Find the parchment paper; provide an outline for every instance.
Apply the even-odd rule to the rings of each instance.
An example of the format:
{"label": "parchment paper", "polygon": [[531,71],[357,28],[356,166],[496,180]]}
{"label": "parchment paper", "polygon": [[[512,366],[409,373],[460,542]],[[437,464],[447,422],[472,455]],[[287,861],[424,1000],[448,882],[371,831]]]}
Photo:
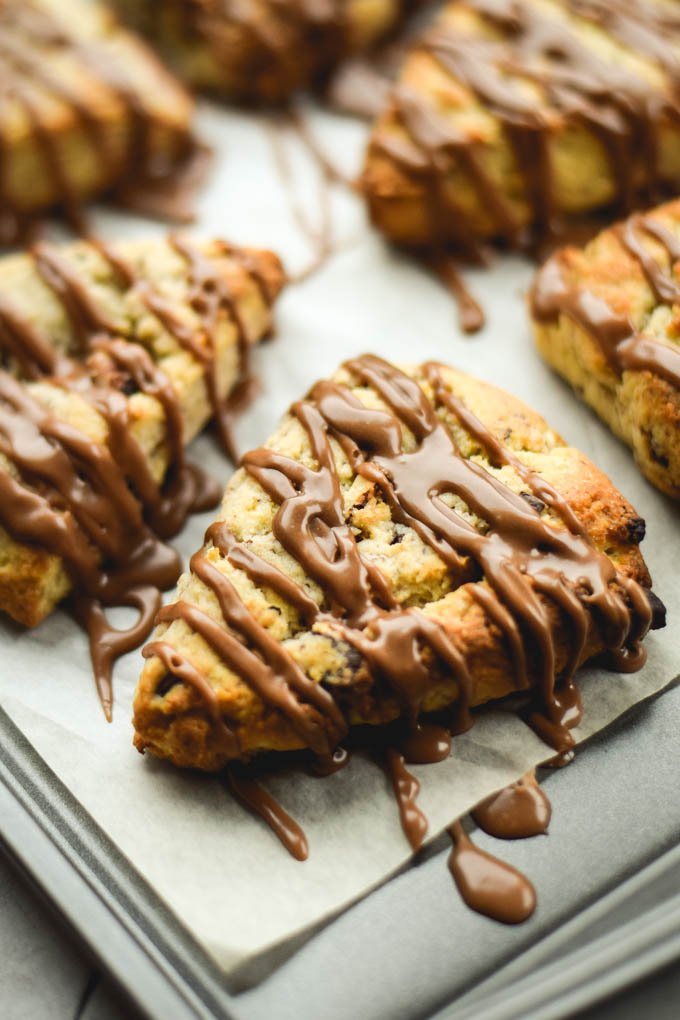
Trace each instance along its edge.
{"label": "parchment paper", "polygon": [[[289,774],[275,778],[269,785],[309,834],[310,859],[302,865],[288,857],[268,830],[234,804],[219,779],[179,771],[137,755],[131,748],[130,702],[142,658],[133,652],[117,667],[115,720],[106,726],[94,692],[85,639],[65,613],[58,612],[31,635],[1,621],[0,699],[51,767],[236,983],[256,981],[299,944],[306,934],[400,870],[410,857],[387,780],[376,766],[357,757],[348,768],[324,781]],[[642,672],[624,677],[588,669],[581,678],[586,711],[577,737],[582,740],[667,684],[676,676],[680,657],[672,623],[680,614],[677,510],[641,478],[626,451],[543,365],[532,348],[522,297],[533,268],[518,257],[499,259],[493,270],[467,274],[489,315],[486,331],[472,339],[459,334],[451,298],[410,259],[395,254],[367,227],[359,200],[340,190],[333,199],[334,222],[344,246],[319,274],[288,290],[277,307],[278,337],[254,357],[263,391],[237,428],[241,449],[262,443],[290,402],[347,357],[370,350],[398,362],[440,358],[512,391],[545,415],[551,424],[607,471],[649,523],[644,552],[672,624],[665,631],[649,636],[649,662]],[[297,226],[272,154],[271,124],[256,115],[244,116],[206,105],[201,120],[203,136],[219,149],[216,167],[195,231],[279,250],[293,272],[312,259],[309,244]],[[483,713],[471,732],[455,739],[453,756],[442,764],[414,769],[422,783],[420,802],[434,835],[479,800],[551,754],[515,716],[494,710]],[[367,128],[358,122],[312,110],[311,123],[325,149],[348,174],[358,171]],[[293,134],[285,139],[310,219],[319,216],[318,176]],[[97,227],[108,238],[162,232],[160,226],[101,210]],[[192,455],[226,482],[231,470],[207,437],[195,443]],[[192,520],[178,543],[185,556],[199,546],[210,515]]]}

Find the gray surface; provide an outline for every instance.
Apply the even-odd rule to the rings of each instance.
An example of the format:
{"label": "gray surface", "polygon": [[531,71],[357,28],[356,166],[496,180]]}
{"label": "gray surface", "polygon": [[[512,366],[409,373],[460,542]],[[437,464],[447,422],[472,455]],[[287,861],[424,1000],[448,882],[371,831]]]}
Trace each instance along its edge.
{"label": "gray surface", "polygon": [[[446,848],[405,873],[333,923],[258,988],[237,997],[237,1015],[244,1020],[287,1019],[333,1020],[353,1015],[369,1020],[425,1017],[461,990],[460,974],[471,972],[481,976],[518,954],[567,919],[564,903],[569,896],[581,908],[680,839],[680,794],[677,783],[680,766],[680,687],[675,688],[584,749],[570,768],[550,775],[546,782],[555,809],[549,838],[502,845],[503,857],[527,869],[539,891],[539,909],[532,923],[508,930],[469,913],[458,902],[445,867]],[[104,981],[93,980],[93,969],[57,923],[0,859],[0,1014],[8,1020],[61,1020],[130,1020],[132,1013]],[[680,971],[677,967],[583,1016],[590,1020],[635,1020],[645,1012],[659,1020],[677,1016],[680,999]],[[585,872],[572,863],[582,855],[590,862]],[[492,841],[480,836],[479,842],[492,847]]]}
{"label": "gray surface", "polygon": [[[573,765],[547,777],[546,784],[555,810],[549,838],[502,845],[502,857],[529,873],[539,894],[539,907],[532,921],[517,929],[504,928],[467,911],[457,899],[445,864],[447,849],[406,872],[329,926],[259,987],[238,997],[238,1016],[252,1020],[322,1017],[326,1020],[345,1020],[349,1001],[354,1015],[366,1020],[404,1020],[427,1015],[464,990],[462,974],[479,979],[532,944],[663,851],[680,841],[680,688],[675,688],[581,751]],[[477,842],[493,850],[495,841],[480,835]],[[574,863],[588,860],[587,869]]]}

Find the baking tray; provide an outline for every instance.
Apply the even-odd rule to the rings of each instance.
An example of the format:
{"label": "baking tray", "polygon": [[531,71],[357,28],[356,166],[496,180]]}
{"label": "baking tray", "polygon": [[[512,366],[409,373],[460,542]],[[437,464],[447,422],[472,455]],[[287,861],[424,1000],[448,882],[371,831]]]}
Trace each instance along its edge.
{"label": "baking tray", "polygon": [[[0,708],[0,847],[29,879],[31,884],[73,928],[87,949],[141,1012],[152,1020],[235,1019],[239,1013],[218,969],[35,751],[4,711]],[[519,956],[469,994],[442,1007],[441,1020],[463,1015],[468,1020],[526,1020],[568,1017],[680,958],[680,846],[676,846]],[[625,940],[649,932],[631,960]],[[588,982],[569,980],[569,968],[575,968],[582,979],[585,960],[589,965]],[[611,733],[590,743],[608,743]]]}
{"label": "baking tray", "polygon": [[6,713],[0,707],[0,847],[28,877],[31,884],[59,911],[90,951],[143,1014],[151,1018],[185,1020],[217,1017],[232,1020],[231,998],[216,967],[94,821],[40,757]]}

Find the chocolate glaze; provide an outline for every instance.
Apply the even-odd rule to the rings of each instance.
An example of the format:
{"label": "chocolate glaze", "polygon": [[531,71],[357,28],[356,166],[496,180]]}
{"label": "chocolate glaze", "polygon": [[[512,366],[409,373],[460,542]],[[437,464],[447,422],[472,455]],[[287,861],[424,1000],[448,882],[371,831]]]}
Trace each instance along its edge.
{"label": "chocolate glaze", "polygon": [[227,781],[230,789],[238,801],[254,814],[262,818],[283,845],[296,860],[303,861],[308,857],[308,844],[305,834],[298,824],[266,790],[253,780],[237,776],[227,770]]}
{"label": "chocolate glaze", "polygon": [[464,902],[475,911],[505,924],[518,924],[528,919],[534,912],[536,905],[536,893],[530,881],[516,869],[476,846],[465,832],[460,822],[456,822],[449,830],[454,846],[449,858],[448,867]]}
{"label": "chocolate glaze", "polygon": [[451,732],[445,728],[431,723],[417,722],[410,730],[406,737],[400,741],[399,748],[407,762],[415,764],[427,764],[442,761],[449,757],[451,750]]}
{"label": "chocolate glaze", "polygon": [[413,851],[417,852],[421,847],[428,828],[428,821],[416,802],[420,788],[420,783],[406,767],[404,756],[393,748],[388,748],[385,761],[388,775],[391,781],[395,796],[398,804],[402,829]]}
{"label": "chocolate glaze", "polygon": [[422,182],[427,192],[432,242],[453,243],[467,255],[476,248],[476,233],[466,213],[441,186],[454,163],[461,168],[493,222],[493,235],[513,245],[529,249],[561,232],[560,212],[555,199],[555,178],[550,141],[556,123],[565,119],[584,126],[597,138],[606,153],[615,190],[615,204],[624,211],[659,189],[658,124],[665,117],[677,120],[680,97],[676,42],[680,37],[680,18],[675,12],[641,0],[565,0],[561,5],[568,12],[604,30],[625,46],[655,63],[668,79],[665,90],[649,82],[620,61],[606,60],[583,42],[572,20],[560,18],[538,5],[502,0],[466,0],[465,6],[481,19],[489,31],[473,36],[439,20],[424,36],[418,45],[499,120],[524,183],[522,198],[531,205],[531,229],[523,229],[505,192],[488,171],[483,160],[484,145],[473,140],[434,108],[429,99],[400,84],[392,92],[392,108],[407,133],[406,139],[375,132],[371,146],[388,154],[405,172]]}
{"label": "chocolate glaze", "polygon": [[[365,356],[345,363],[350,376],[379,395],[386,409],[366,408],[343,383],[321,381],[290,411],[307,434],[315,468],[266,447],[245,454],[241,465],[278,506],[271,526],[277,541],[324,593],[319,605],[303,588],[235,538],[224,521],[211,526],[205,548],[192,559],[192,569],[215,594],[228,630],[197,606],[182,601],[161,611],[160,620],[183,619],[269,708],[282,713],[305,745],[327,757],[348,728],[341,711],[323,685],[309,681],[291,656],[246,609],[212,549],[258,584],[287,601],[310,630],[340,639],[361,656],[377,688],[398,703],[413,733],[403,746],[409,756],[438,760],[449,750],[445,732],[424,731],[417,721],[435,684],[444,676],[457,684],[458,696],[449,718],[454,733],[469,726],[474,681],[461,648],[443,625],[417,608],[400,606],[381,571],[361,556],[361,545],[347,521],[332,440],[338,443],[357,474],[375,485],[389,506],[393,522],[412,528],[443,560],[504,636],[516,689],[532,691],[530,721],[559,751],[573,743],[569,729],[579,718],[578,697],[570,679],[597,644],[616,651],[628,648],[638,658],[641,640],[653,619],[647,592],[617,571],[609,559],[595,548],[568,503],[546,480],[534,474],[472,414],[449,388],[438,364],[421,367],[431,397],[410,377],[377,357]],[[443,413],[467,432],[494,468],[512,466],[532,502],[511,490],[494,474],[461,454]],[[441,499],[450,492],[488,524],[480,531]],[[568,627],[570,652],[557,680],[557,631]],[[414,807],[415,790],[402,772],[394,788],[404,785],[399,802]],[[187,681],[201,694],[210,684],[207,676],[192,666],[200,678]],[[561,529],[544,520],[533,500],[562,521]],[[391,768],[403,769],[400,752],[391,753]],[[161,695],[168,681],[165,675],[158,684]],[[405,429],[413,439],[404,451]],[[168,672],[180,675],[164,658]]]}
{"label": "chocolate glaze", "polygon": [[[680,348],[644,334],[644,328],[637,329],[627,316],[616,312],[606,301],[585,287],[569,285],[565,264],[567,251],[554,254],[537,274],[530,294],[531,308],[535,319],[541,322],[550,322],[563,315],[573,320],[587,332],[599,346],[610,367],[619,375],[625,371],[648,371],[664,379],[673,386],[680,388]],[[637,260],[658,303],[670,306],[680,303],[680,286],[675,277],[675,268],[680,257],[680,241],[668,226],[652,216],[634,215],[617,228],[618,238],[628,254]],[[661,260],[643,241],[645,234],[657,247],[661,245]]]}
{"label": "chocolate glaze", "polygon": [[[160,161],[152,146],[154,122],[141,93],[131,82],[121,62],[113,56],[111,50],[96,39],[77,39],[44,7],[35,5],[29,0],[4,2],[0,12],[0,98],[19,104],[40,150],[46,172],[60,204],[78,233],[86,233],[78,195],[62,165],[63,157],[52,130],[44,123],[41,107],[36,100],[36,87],[68,106],[73,112],[102,166],[119,165],[115,175],[117,198],[143,212],[170,217],[193,218],[190,212],[191,199],[204,174],[205,152],[188,131],[177,129],[169,144],[167,157]],[[51,70],[50,61],[44,57],[46,49],[59,61],[66,57],[79,60],[110,88],[125,110],[129,127],[129,141],[122,154],[112,151],[105,125],[94,114],[84,96]],[[10,195],[2,186],[0,173],[0,245],[25,240],[35,215],[12,204]],[[9,157],[0,141],[0,172]],[[156,60],[149,52],[146,61]]]}
{"label": "chocolate glaze", "polygon": [[[106,444],[98,443],[52,416],[9,371],[0,370],[0,450],[19,472],[0,471],[0,523],[16,540],[28,542],[61,557],[75,587],[74,606],[77,617],[88,630],[95,677],[105,713],[110,718],[112,701],[111,676],[115,658],[142,642],[150,632],[160,601],[157,589],[173,586],[180,571],[179,557],[162,541],[178,533],[189,513],[209,509],[219,501],[222,488],[185,460],[182,409],[174,388],[144,347],[121,336],[125,326],[108,320],[71,263],[54,247],[43,242],[31,249],[39,273],[63,307],[72,330],[74,351],[62,354],[13,309],[10,298],[0,298],[0,355],[9,370],[30,380],[43,380],[77,394],[101,414],[109,430]],[[222,410],[216,380],[215,329],[220,316],[229,313],[239,330],[241,371],[247,366],[247,339],[233,298],[214,265],[187,241],[175,239],[173,243],[188,265],[191,282],[191,302],[202,320],[205,337],[178,326],[171,331],[183,347],[199,352],[213,408]],[[169,467],[164,485],[158,484],[133,434],[127,392],[137,391],[157,399],[163,408]],[[98,249],[123,288],[138,289],[152,308],[163,300],[120,255],[96,241]],[[135,624],[121,632],[107,624],[104,606],[130,605],[140,612]],[[265,282],[257,279],[266,299]],[[249,268],[249,257],[244,253],[244,267]]]}
{"label": "chocolate glaze", "polygon": [[454,260],[451,256],[446,253],[442,253],[427,259],[428,263],[453,295],[458,306],[459,324],[462,331],[469,334],[478,332],[484,327],[486,320],[484,310],[469,290],[458,270]]}
{"label": "chocolate glaze", "polygon": [[535,773],[530,772],[514,783],[487,798],[478,804],[472,812],[472,818],[485,832],[497,838],[506,839],[524,838],[546,833],[550,822],[551,814],[551,805],[545,793],[537,783]]}

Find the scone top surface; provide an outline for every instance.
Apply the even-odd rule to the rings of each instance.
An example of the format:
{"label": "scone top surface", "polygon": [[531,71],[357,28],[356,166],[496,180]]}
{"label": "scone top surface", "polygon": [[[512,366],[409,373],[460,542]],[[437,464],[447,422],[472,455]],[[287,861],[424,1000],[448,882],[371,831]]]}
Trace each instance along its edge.
{"label": "scone top surface", "polygon": [[0,7],[0,109],[2,183],[0,189],[5,210],[20,215],[58,203],[70,206],[114,186],[136,186],[151,176],[159,183],[173,173],[194,149],[191,127],[194,103],[182,85],[169,73],[141,40],[120,26],[108,6],[85,0],[4,0]]}
{"label": "scone top surface", "polygon": [[250,0],[244,3],[232,3],[227,0],[116,0],[117,6],[129,21],[154,40],[170,63],[184,79],[199,89],[220,93],[245,102],[283,102],[298,90],[318,84],[342,58],[355,51],[369,47],[401,21],[411,6],[410,0]]}
{"label": "scone top surface", "polygon": [[247,455],[227,490],[220,515],[180,583],[177,602],[162,609],[135,700],[136,746],[182,765],[212,769],[260,751],[305,748],[327,754],[352,723],[382,724],[401,716],[414,723],[420,712],[456,705],[457,725],[464,725],[469,707],[514,691],[534,687],[548,712],[557,677],[565,683],[579,664],[607,647],[632,666],[641,663],[639,641],[650,625],[649,579],[637,546],[644,529],[630,506],[583,454],[564,444],[542,419],[512,397],[453,370],[433,364],[402,370],[368,355],[347,363],[331,381],[319,382],[292,411],[266,446]]}
{"label": "scone top surface", "polygon": [[561,219],[612,205],[624,210],[662,183],[676,185],[680,180],[677,62],[680,57],[680,15],[675,4],[660,0],[553,0],[453,0],[408,56],[395,90],[371,137],[364,174],[364,187],[375,223],[394,240],[410,244],[454,243],[468,249],[481,237],[498,237],[520,245],[559,229]]}
{"label": "scone top surface", "polygon": [[680,499],[680,251],[680,200],[675,200],[643,214],[636,214],[601,233],[583,248],[570,246],[555,253],[538,272],[531,292],[530,305],[537,342],[542,354],[630,447],[647,478],[669,496]]}

